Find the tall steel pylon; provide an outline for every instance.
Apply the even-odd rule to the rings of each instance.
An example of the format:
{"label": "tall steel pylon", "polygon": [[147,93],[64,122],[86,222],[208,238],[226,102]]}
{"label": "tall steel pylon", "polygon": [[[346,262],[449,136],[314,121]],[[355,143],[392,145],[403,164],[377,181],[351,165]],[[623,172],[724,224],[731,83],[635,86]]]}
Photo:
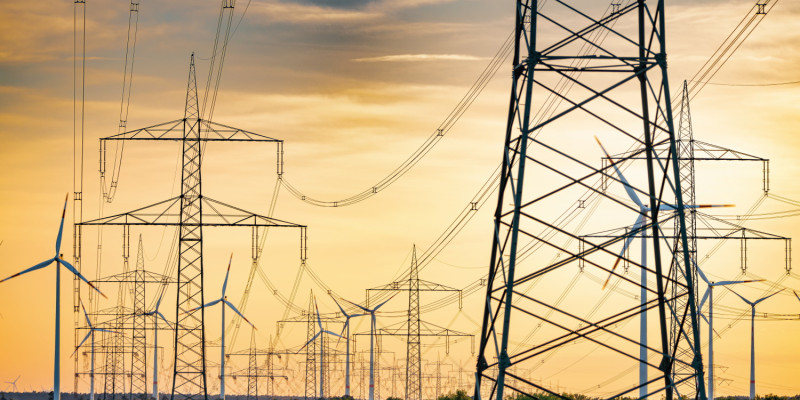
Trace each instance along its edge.
{"label": "tall steel pylon", "polygon": [[204,313],[203,278],[203,253],[201,155],[198,99],[194,59],[192,54],[190,66],[183,124],[184,135],[182,142],[183,151],[180,207],[178,288],[177,292],[175,348],[173,390],[173,398],[176,393],[207,396]]}
{"label": "tall steel pylon", "polygon": [[[762,189],[765,196],[769,190],[769,160],[739,151],[695,139],[690,108],[690,92],[688,84],[685,80],[680,95],[681,101],[675,108],[679,113],[678,135],[676,139],[677,157],[684,202],[687,205],[696,205],[697,201],[695,193],[697,161],[744,161],[760,163],[762,167]],[[738,224],[727,222],[723,224],[702,214],[700,226],[705,226],[704,232],[698,233],[697,226],[698,213],[696,208],[691,207],[686,210],[685,220],[687,236],[687,247],[693,280],[697,282],[697,265],[706,259],[698,259],[698,240],[740,240],[740,251],[745,255],[748,240],[780,240],[785,242],[786,270],[790,271],[790,238],[753,230]],[[691,359],[694,350],[681,340],[681,322],[686,319],[684,315],[674,314],[671,319],[670,342],[675,344],[675,356],[686,362],[673,364],[673,381],[678,382],[691,373],[685,366]],[[672,310],[686,310],[685,288],[680,285],[667,284],[672,301],[668,307]],[[669,274],[671,279],[685,279],[683,270],[677,266],[683,265],[683,251],[676,251],[676,262],[672,263]],[[603,158],[603,162],[617,162],[621,160],[645,160],[645,156],[628,153]],[[670,151],[669,147],[663,144],[654,149],[659,158],[667,158]],[[694,397],[693,386],[678,385],[678,392],[688,397]],[[672,238],[676,249],[680,250],[682,245],[679,235]],[[713,390],[711,379],[706,387],[708,396],[712,398]],[[740,260],[743,274],[747,267],[746,256]],[[612,238],[607,234],[588,235],[597,238]],[[676,219],[673,228],[676,233],[680,230]],[[695,299],[697,299],[697,286],[695,286]],[[644,237],[653,238],[646,233]]]}
{"label": "tall steel pylon", "polygon": [[[677,159],[680,183],[684,204],[696,204],[695,187],[694,143],[689,102],[689,94],[687,84],[684,80],[680,107],[678,135],[676,139]],[[675,261],[670,269],[670,279],[684,281],[688,278],[683,270],[679,267],[688,263],[690,278],[693,282],[698,282],[697,270],[695,266],[697,253],[696,209],[687,209],[684,220],[686,235],[685,242],[678,237],[674,239],[675,253]],[[685,341],[681,340],[683,322],[681,318],[671,318],[670,343],[675,343],[675,357],[687,362],[673,364],[673,382],[687,382],[683,379],[695,373],[691,365],[694,355],[694,349]],[[668,285],[672,301],[671,308],[675,310],[686,310],[688,297],[681,292],[687,289],[680,285]],[[676,389],[682,394],[691,397],[696,397],[696,389],[689,380],[689,384],[678,385]],[[680,231],[680,221],[676,219],[674,223],[674,228],[676,232]],[[695,284],[693,298],[699,301],[697,288]]]}
{"label": "tall steel pylon", "polygon": [[[452,330],[421,320],[420,315],[420,292],[457,292],[459,299],[459,310],[462,305],[462,290],[437,283],[419,279],[418,266],[415,246],[413,246],[408,281],[396,281],[379,287],[367,289],[367,305],[371,302],[369,291],[389,292],[408,291],[409,297],[407,316],[407,320],[380,329],[374,334],[380,339],[383,335],[396,336],[406,336],[407,340],[406,365],[406,400],[422,400],[422,362],[421,355],[422,337],[445,337],[447,349],[449,353],[449,337],[475,337],[464,333]],[[356,336],[367,335],[364,333],[357,333]]]}
{"label": "tall steel pylon", "polygon": [[179,229],[178,262],[175,341],[172,398],[207,399],[204,316],[203,301],[203,227],[279,227],[300,228],[300,257],[303,262],[306,258],[305,249],[306,227],[250,212],[210,198],[203,195],[201,173],[202,143],[210,141],[237,142],[261,142],[278,144],[278,173],[282,168],[280,140],[229,126],[201,119],[199,113],[194,58],[192,53],[189,69],[184,115],[181,119],[126,132],[101,139],[101,164],[105,163],[105,148],[108,141],[123,140],[144,141],[146,140],[182,142],[182,175],[180,196],[172,198],[128,212],[84,222],[79,225],[95,225],[100,226],[119,225],[127,229],[131,226],[173,226]]}
{"label": "tall steel pylon", "polygon": [[316,313],[314,303],[313,293],[311,293],[309,303],[309,308],[307,312],[307,338],[305,372],[305,400],[312,400],[317,398],[317,379],[316,350],[317,342],[313,338],[316,333]]}
{"label": "tall steel pylon", "polygon": [[[675,156],[677,152],[667,71],[664,1],[617,1],[604,11],[602,3],[588,2],[581,6],[550,2],[543,8],[537,0],[517,0],[516,5],[512,88],[505,136],[500,188],[494,220],[490,265],[476,374],[475,398],[492,397],[503,400],[507,389],[532,396],[539,391],[566,399],[558,388],[527,376],[527,368],[548,362],[570,371],[580,389],[613,393],[609,398],[635,395],[640,386],[633,373],[621,383],[607,380],[619,370],[608,365],[640,363],[640,347],[646,346],[649,396],[663,396],[668,400],[686,393],[705,400],[694,282],[691,272],[682,184]],[[651,232],[651,267],[620,252],[623,244],[644,230]],[[611,238],[602,239],[582,237],[582,230],[619,226],[610,215],[642,220],[640,226]],[[646,312],[656,313],[657,345],[645,345],[635,329],[624,326]],[[610,148],[627,147],[633,150],[630,156],[597,170],[589,160],[605,153],[598,137]],[[654,278],[642,284],[614,269],[621,260]],[[589,204],[605,198],[603,214],[579,219]],[[685,297],[684,309],[671,309],[670,285],[680,286],[679,296]],[[678,344],[671,341],[670,320],[682,315]],[[664,241],[664,230],[673,226],[673,218],[680,247]],[[643,308],[636,297],[624,295],[643,289],[652,296]],[[672,373],[674,364],[681,364],[687,373],[675,382]],[[669,276],[669,266],[678,259],[682,275]],[[693,349],[688,357],[676,357],[675,347]],[[666,157],[659,157],[654,148],[660,144],[670,149]],[[597,272],[601,277],[590,282],[577,279]],[[644,166],[632,162],[637,154],[645,158]],[[601,186],[603,178],[613,182],[607,192]],[[576,354],[584,355],[580,363],[569,364]],[[613,282],[610,288],[604,287],[607,275]],[[626,169],[629,180],[624,178],[620,169]]]}
{"label": "tall steel pylon", "polygon": [[408,400],[422,400],[421,385],[421,349],[420,328],[419,295],[419,287],[418,266],[416,256],[416,251],[415,246],[413,247],[411,267],[409,278],[409,302],[407,318],[407,351],[406,358],[407,362],[406,375],[406,394],[405,398]]}

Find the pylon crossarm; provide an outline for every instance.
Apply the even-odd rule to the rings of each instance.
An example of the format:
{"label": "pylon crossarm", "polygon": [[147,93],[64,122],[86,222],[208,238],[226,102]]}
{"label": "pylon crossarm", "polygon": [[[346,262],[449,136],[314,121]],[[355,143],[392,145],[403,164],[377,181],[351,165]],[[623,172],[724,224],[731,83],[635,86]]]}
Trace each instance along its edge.
{"label": "pylon crossarm", "polygon": [[[184,123],[187,119],[179,119],[125,132],[100,139],[102,143],[106,141],[131,140],[147,140],[180,141],[184,140]],[[256,142],[271,142],[282,143],[282,140],[277,139],[253,132],[214,122],[205,120],[199,120],[199,127],[202,134],[195,140],[204,141]],[[197,125],[197,119],[193,122]]]}
{"label": "pylon crossarm", "polygon": [[[253,213],[207,197],[202,197],[203,211],[201,226],[287,227],[294,228],[304,228],[305,226]],[[128,212],[79,223],[84,226],[99,225],[143,225],[176,226],[181,225],[180,216],[180,197],[176,197]]]}

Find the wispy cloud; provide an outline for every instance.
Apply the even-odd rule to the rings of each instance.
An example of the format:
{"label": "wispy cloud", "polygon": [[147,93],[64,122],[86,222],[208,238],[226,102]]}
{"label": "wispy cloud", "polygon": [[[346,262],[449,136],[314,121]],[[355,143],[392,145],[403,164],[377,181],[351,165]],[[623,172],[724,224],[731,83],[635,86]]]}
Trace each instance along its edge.
{"label": "wispy cloud", "polygon": [[402,54],[398,55],[391,55],[374,57],[370,57],[353,59],[352,61],[359,62],[409,62],[432,61],[477,61],[488,60],[488,58],[469,55],[457,54]]}
{"label": "wispy cloud", "polygon": [[381,17],[380,13],[368,11],[341,9],[311,5],[276,2],[270,2],[256,5],[253,10],[257,14],[264,17],[273,22],[280,22],[297,24],[320,23],[352,23],[372,20]]}

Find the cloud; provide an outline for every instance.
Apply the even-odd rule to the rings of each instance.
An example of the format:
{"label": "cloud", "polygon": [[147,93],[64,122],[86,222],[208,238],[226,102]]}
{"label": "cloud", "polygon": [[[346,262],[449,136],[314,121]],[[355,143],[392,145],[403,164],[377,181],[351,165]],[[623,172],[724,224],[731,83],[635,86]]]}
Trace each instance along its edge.
{"label": "cloud", "polygon": [[297,24],[338,23],[351,23],[368,21],[379,18],[383,15],[377,12],[367,11],[342,9],[312,5],[275,2],[268,3],[258,4],[252,7],[256,14],[264,17],[271,22],[280,22]]}
{"label": "cloud", "polygon": [[398,55],[391,55],[374,57],[370,57],[353,59],[352,61],[359,62],[407,62],[430,61],[481,61],[490,59],[488,58],[469,55],[455,54],[402,54]]}

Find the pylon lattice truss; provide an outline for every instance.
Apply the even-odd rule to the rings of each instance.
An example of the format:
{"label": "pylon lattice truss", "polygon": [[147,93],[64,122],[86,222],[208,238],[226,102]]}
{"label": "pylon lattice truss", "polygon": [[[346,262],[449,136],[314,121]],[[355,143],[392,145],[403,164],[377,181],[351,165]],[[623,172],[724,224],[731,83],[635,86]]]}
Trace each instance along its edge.
{"label": "pylon lattice truss", "polygon": [[[564,390],[610,398],[639,395],[642,385],[648,395],[672,399],[676,394],[705,400],[692,265],[688,253],[685,210],[676,155],[676,139],[667,73],[664,1],[614,1],[610,7],[594,1],[575,7],[564,1],[549,2],[543,7],[535,0],[517,0],[516,6],[512,88],[503,151],[503,165],[492,241],[491,258],[478,359],[475,398],[498,398],[518,392],[532,395],[543,392],[565,399]],[[639,258],[620,255],[624,243],[644,230],[650,234],[646,264]],[[616,153],[628,149],[644,156],[645,160],[622,159],[604,167],[597,167],[597,160],[607,154],[598,141]],[[543,364],[549,372],[560,371],[572,381],[556,388],[530,372]],[[609,239],[581,237],[583,233],[629,225],[640,218],[642,223]],[[643,385],[634,374],[614,380],[621,366],[639,366],[641,357],[648,373]],[[638,321],[644,312],[649,316],[650,342],[641,340]],[[634,276],[625,275],[616,265],[627,261]],[[647,292],[646,304],[625,293]],[[586,215],[587,205],[598,205],[602,212]],[[676,357],[676,348],[691,349],[693,353]],[[675,381],[672,368],[679,364],[683,373]],[[682,274],[669,274],[675,262]],[[664,155],[654,150],[666,146],[670,150]],[[611,181],[607,190],[602,190],[602,179]],[[675,320],[679,335],[671,331]],[[625,169],[624,178],[616,168]]]}
{"label": "pylon lattice truss", "polygon": [[[182,180],[180,196],[129,212],[84,222],[78,225],[120,225],[126,230],[131,226],[176,226],[179,230],[179,241],[178,291],[176,308],[175,353],[171,398],[207,399],[204,310],[203,306],[203,226],[286,227],[299,229],[301,234],[300,259],[305,260],[305,226],[287,222],[256,214],[203,196],[201,175],[202,149],[201,143],[211,141],[235,141],[277,143],[278,155],[282,154],[282,141],[236,128],[201,119],[199,111],[194,59],[192,54],[189,70],[184,118],[124,133],[101,139],[101,164],[105,161],[105,143],[110,140],[137,140],[178,141],[182,143]],[[279,175],[282,163],[280,156],[277,162]]]}

